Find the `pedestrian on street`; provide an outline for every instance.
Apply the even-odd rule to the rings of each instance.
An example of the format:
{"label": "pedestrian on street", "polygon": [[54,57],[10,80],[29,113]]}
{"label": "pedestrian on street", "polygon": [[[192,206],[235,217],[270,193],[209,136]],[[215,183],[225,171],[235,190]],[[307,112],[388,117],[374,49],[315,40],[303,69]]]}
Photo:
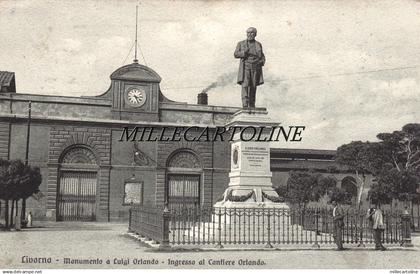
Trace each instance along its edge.
{"label": "pedestrian on street", "polygon": [[378,203],[378,205],[374,205],[374,207],[369,209],[368,212],[367,217],[373,231],[373,235],[375,244],[375,250],[382,250],[382,251],[386,250],[382,243],[382,234],[385,228],[383,221],[383,213]]}
{"label": "pedestrian on street", "polygon": [[32,225],[32,214],[30,211],[27,216],[27,227],[31,227]]}
{"label": "pedestrian on street", "polygon": [[337,246],[337,250],[344,250],[342,240],[342,233],[344,225],[344,210],[337,200],[333,200],[332,203],[334,207],[333,210],[333,224],[334,232],[333,234],[334,240]]}

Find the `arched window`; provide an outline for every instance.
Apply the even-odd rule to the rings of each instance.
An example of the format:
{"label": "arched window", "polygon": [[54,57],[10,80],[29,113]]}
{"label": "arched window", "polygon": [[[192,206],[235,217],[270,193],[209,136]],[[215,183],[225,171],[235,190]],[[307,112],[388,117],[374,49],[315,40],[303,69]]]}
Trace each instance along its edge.
{"label": "arched window", "polygon": [[180,151],[173,155],[168,162],[167,166],[169,167],[176,168],[201,168],[201,164],[199,159],[196,155],[189,151]]}
{"label": "arched window", "polygon": [[76,146],[69,149],[65,151],[63,157],[62,155],[61,160],[60,162],[64,164],[85,164],[96,165],[97,163],[96,157],[93,152],[89,149],[85,147],[80,146]]}

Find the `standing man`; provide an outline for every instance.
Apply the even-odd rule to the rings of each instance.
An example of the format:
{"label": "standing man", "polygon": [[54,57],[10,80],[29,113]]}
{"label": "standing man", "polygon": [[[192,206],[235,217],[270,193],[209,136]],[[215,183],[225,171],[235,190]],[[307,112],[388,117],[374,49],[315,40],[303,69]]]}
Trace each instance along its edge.
{"label": "standing man", "polygon": [[27,216],[27,225],[25,226],[29,227],[32,227],[32,214],[30,211]]}
{"label": "standing man", "polygon": [[264,83],[262,71],[262,67],[265,63],[265,56],[264,56],[261,43],[255,40],[257,33],[256,28],[250,27],[247,31],[247,39],[238,43],[234,55],[235,58],[240,58],[240,62],[237,81],[242,87],[242,100],[243,108],[255,108],[256,92],[257,86]]}
{"label": "standing man", "polygon": [[385,228],[384,224],[383,223],[383,215],[382,211],[379,206],[380,205],[375,205],[374,207],[369,209],[368,212],[367,217],[372,227],[375,245],[375,249],[378,250],[382,250],[382,251],[386,250],[382,243],[382,234]]}
{"label": "standing man", "polygon": [[334,207],[333,210],[333,219],[334,235],[333,233],[334,240],[337,246],[337,250],[344,250],[342,240],[342,230],[344,226],[344,210],[341,206],[337,201],[333,200],[332,203]]}

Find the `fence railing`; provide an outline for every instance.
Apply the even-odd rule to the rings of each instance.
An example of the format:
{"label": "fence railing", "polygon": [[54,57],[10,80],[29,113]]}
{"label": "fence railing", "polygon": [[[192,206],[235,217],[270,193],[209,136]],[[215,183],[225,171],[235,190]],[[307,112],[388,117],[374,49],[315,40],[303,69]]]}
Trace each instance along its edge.
{"label": "fence railing", "polygon": [[[170,212],[158,207],[133,206],[130,212],[129,230],[159,243],[163,246],[184,246],[213,245],[219,247],[234,245],[262,245],[266,247],[272,247],[276,245],[311,245],[315,247],[325,244],[334,244],[332,210],[327,208],[287,209],[259,208],[216,208],[212,207],[204,208],[199,207],[179,208],[172,208]],[[348,209],[344,218],[344,226],[342,230],[343,242],[349,244],[356,244],[363,246],[374,242],[372,230],[364,210]],[[411,218],[409,215],[402,218],[401,212],[391,211],[384,211],[384,223],[385,227],[382,237],[384,244],[399,244],[411,242],[410,227]]]}
{"label": "fence railing", "polygon": [[129,211],[129,231],[133,231],[145,237],[158,243],[165,244],[168,242],[167,239],[169,230],[168,229],[168,218],[167,213],[162,207],[150,206],[137,205],[133,205]]}
{"label": "fence railing", "polygon": [[[406,211],[407,209],[408,214],[411,215],[411,225],[412,231],[420,231],[420,202],[412,202],[394,201],[393,203],[389,204],[385,204],[381,205],[382,209],[388,210],[391,211]],[[364,210],[366,210],[371,207],[372,207],[372,204],[365,204],[364,206]]]}
{"label": "fence railing", "polygon": [[412,211],[411,210],[412,220],[412,224],[413,230],[418,231],[420,231],[420,203],[416,203],[418,204],[413,204]]}

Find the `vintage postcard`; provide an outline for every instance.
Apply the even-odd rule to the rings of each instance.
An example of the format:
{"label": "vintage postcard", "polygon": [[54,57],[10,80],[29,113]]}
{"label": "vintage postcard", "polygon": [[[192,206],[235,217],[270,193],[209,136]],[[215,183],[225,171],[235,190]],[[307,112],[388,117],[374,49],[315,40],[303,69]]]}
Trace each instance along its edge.
{"label": "vintage postcard", "polygon": [[0,0],[0,268],[5,273],[40,273],[54,269],[214,269],[381,269],[386,273],[417,273],[420,266],[420,1],[313,1],[307,0],[285,1],[204,1],[99,0],[71,1]]}

